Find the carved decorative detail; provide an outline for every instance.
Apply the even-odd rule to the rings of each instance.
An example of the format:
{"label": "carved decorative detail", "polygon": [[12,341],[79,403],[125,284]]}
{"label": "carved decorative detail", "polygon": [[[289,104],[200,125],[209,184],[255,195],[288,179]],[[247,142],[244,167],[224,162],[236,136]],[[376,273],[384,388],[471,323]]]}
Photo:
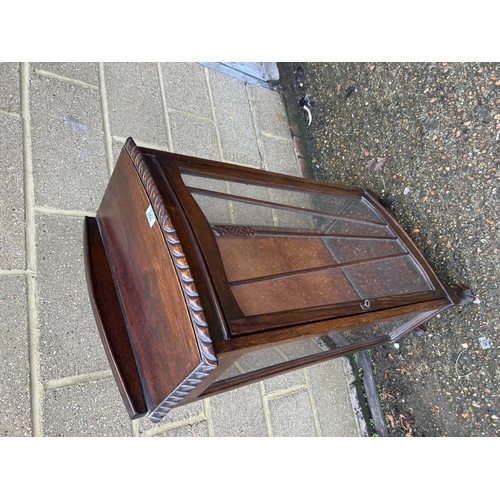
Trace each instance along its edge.
{"label": "carved decorative detail", "polygon": [[213,232],[217,237],[230,236],[252,237],[257,233],[253,228],[249,226],[223,225],[217,225],[212,227]]}
{"label": "carved decorative detail", "polygon": [[201,355],[202,362],[159,406],[148,415],[151,421],[158,422],[207,376],[217,365],[217,359],[214,353],[208,327],[195,283],[177,234],[162,198],[161,194],[141,153],[134,141],[129,137],[124,145],[138,173],[145,188],[153,209],[158,220],[166,243],[172,257],[186,302]]}
{"label": "carved decorative detail", "polygon": [[148,416],[153,423],[157,423],[171,410],[177,406],[180,401],[185,397],[200,383],[206,378],[215,367],[215,365],[202,364],[197,367],[197,369],[189,376]]}

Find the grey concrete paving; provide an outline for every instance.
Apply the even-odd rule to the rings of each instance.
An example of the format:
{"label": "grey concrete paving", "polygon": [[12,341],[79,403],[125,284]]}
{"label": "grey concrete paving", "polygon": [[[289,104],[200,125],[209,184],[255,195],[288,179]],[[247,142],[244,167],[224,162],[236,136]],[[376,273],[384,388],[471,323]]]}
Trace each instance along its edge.
{"label": "grey concrete paving", "polygon": [[[279,93],[262,87],[250,85],[195,63],[0,63],[0,356],[0,436],[360,436],[364,432],[351,397],[351,385],[342,358],[293,372],[173,410],[157,425],[146,419],[130,422],[123,406],[102,348],[88,299],[83,266],[82,237],[83,216],[95,214],[119,151],[128,135],[141,145],[300,176],[299,166],[284,104]],[[237,374],[276,360],[284,360],[321,350],[317,343],[310,341],[243,357],[232,369]]]}

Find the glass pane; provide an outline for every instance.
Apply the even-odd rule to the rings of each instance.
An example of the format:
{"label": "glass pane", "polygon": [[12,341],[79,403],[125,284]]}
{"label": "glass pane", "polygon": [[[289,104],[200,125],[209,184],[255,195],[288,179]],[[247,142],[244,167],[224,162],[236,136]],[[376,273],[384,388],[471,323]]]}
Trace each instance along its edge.
{"label": "glass pane", "polygon": [[226,237],[216,238],[221,254],[227,276],[238,304],[247,316],[336,303],[348,300],[357,300],[359,297],[340,269],[332,267],[336,261],[320,239],[273,238],[259,237]]}
{"label": "glass pane", "polygon": [[[254,184],[230,181],[222,181],[194,175],[182,174],[182,178],[206,215],[208,221],[215,224],[257,225],[261,226],[272,225],[283,231],[294,231],[298,230],[334,234],[340,233],[350,235],[391,237],[393,233],[377,212],[363,200],[333,195],[302,192],[294,190],[265,187]],[[213,210],[213,197],[227,206],[230,215],[221,220],[218,212]]]}
{"label": "glass pane", "polygon": [[[217,380],[224,380],[242,374],[247,374],[253,371],[274,366],[281,363],[320,353],[324,350],[320,346],[324,346],[324,342],[319,343],[314,339],[308,339],[301,341],[295,340],[292,342],[273,347],[261,349],[243,354],[230,369],[221,375]],[[266,380],[265,383],[267,390],[275,390],[281,388],[283,382],[280,376]],[[291,379],[296,381],[299,384],[304,383],[304,373],[299,369],[291,374],[283,375],[287,380]]]}
{"label": "glass pane", "polygon": [[345,274],[362,299],[371,299],[383,297],[429,291],[433,289],[431,285],[420,271],[412,257],[406,254],[405,256],[397,257],[344,267],[342,268]]}
{"label": "glass pane", "polygon": [[305,308],[310,308],[325,305],[340,303],[359,299],[357,294],[340,269],[329,269],[262,281],[231,286],[233,293],[238,303],[245,315],[249,316]]}
{"label": "glass pane", "polygon": [[230,283],[248,279],[269,276],[275,276],[286,272],[312,269],[335,264],[335,260],[320,239],[270,238],[254,236],[255,237],[223,237],[215,238],[223,257],[226,274]]}
{"label": "glass pane", "polygon": [[345,330],[341,332],[343,336],[353,343],[372,340],[377,337],[385,335],[390,335],[394,332],[400,329],[403,331],[409,328],[413,329],[420,324],[418,320],[421,318],[422,323],[429,312],[424,313],[413,313],[401,316],[390,318],[386,320],[378,322],[376,324],[357,327],[349,330]]}
{"label": "glass pane", "polygon": [[228,280],[235,298],[244,314],[248,316],[293,310],[433,290],[417,263],[389,226],[366,200],[354,198],[259,186],[254,184],[222,180],[183,174],[184,181],[212,227]]}
{"label": "glass pane", "polygon": [[333,239],[329,240],[324,240],[325,245],[337,262],[350,262],[405,253],[406,250],[399,241],[383,240],[364,240]]}

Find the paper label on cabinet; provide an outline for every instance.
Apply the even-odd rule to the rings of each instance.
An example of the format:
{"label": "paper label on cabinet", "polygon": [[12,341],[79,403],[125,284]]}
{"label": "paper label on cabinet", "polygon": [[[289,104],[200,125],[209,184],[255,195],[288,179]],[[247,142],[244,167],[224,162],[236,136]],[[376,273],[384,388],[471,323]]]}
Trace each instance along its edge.
{"label": "paper label on cabinet", "polygon": [[156,220],[156,218],[153,210],[151,205],[149,205],[149,206],[145,213],[150,227],[152,227]]}

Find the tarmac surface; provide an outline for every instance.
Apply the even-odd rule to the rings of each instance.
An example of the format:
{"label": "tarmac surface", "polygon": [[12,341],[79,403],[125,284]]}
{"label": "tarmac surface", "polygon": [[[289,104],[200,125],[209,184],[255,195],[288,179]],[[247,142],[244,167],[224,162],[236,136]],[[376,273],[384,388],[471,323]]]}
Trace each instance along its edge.
{"label": "tarmac surface", "polygon": [[[319,436],[350,437],[366,435],[366,428],[353,394],[352,375],[343,358],[303,369],[172,410],[158,425],[146,419],[130,421],[121,400],[102,347],[89,302],[83,264],[82,239],[83,217],[95,215],[120,149],[129,135],[139,145],[301,176],[301,167],[282,94],[274,90],[245,82],[196,63],[0,63],[0,334],[0,435],[12,437],[33,436],[229,436]],[[240,372],[305,353],[319,352],[321,346],[312,341],[244,358],[235,368]]]}
{"label": "tarmac surface", "polygon": [[380,195],[393,194],[399,199],[393,210],[395,217],[413,239],[441,280],[457,292],[470,287],[476,299],[470,305],[452,308],[428,322],[420,337],[411,336],[399,345],[375,349],[370,352],[391,436],[500,436],[500,421],[500,311],[499,298],[500,270],[499,203],[500,171],[500,63],[291,63],[287,66],[291,77],[289,100],[306,105],[311,114],[301,107],[299,116],[307,141],[311,176],[319,180],[369,188]]}

